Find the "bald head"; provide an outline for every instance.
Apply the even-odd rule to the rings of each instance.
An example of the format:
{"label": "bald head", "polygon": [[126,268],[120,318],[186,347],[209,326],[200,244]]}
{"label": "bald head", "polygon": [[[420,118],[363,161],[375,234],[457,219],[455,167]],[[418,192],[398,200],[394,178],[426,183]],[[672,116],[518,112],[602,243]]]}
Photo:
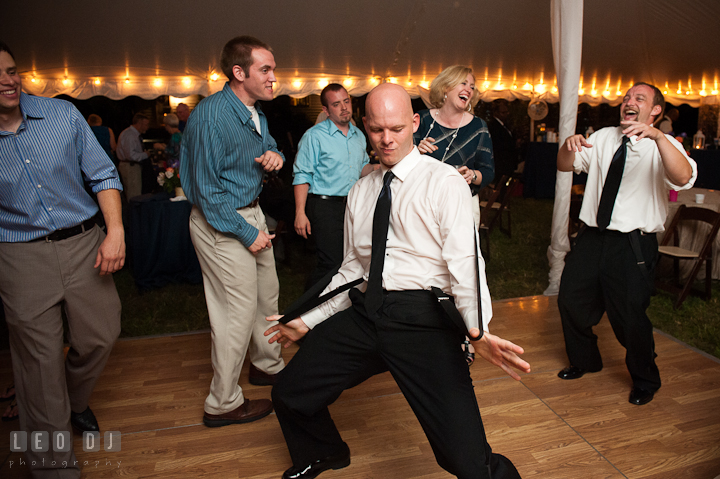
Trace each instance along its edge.
{"label": "bald head", "polygon": [[389,168],[398,163],[413,150],[413,134],[419,126],[419,116],[413,113],[410,95],[401,87],[394,84],[384,83],[373,89],[368,95],[366,102],[366,115],[363,120],[368,137],[382,164]]}
{"label": "bald head", "polygon": [[409,94],[399,85],[388,83],[383,83],[372,90],[368,95],[366,102],[366,115],[371,115],[376,111],[398,110],[402,111],[406,114],[413,115],[411,100]]}

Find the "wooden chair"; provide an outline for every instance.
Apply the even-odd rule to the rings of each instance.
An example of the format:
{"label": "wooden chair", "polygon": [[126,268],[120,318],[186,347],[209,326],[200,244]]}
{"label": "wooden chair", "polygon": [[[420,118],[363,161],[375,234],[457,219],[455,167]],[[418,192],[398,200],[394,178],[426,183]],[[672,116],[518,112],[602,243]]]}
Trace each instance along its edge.
{"label": "wooden chair", "polygon": [[[492,202],[488,201],[480,201],[481,212],[485,210],[489,204],[488,213],[483,217],[483,221],[487,226],[489,235],[497,224],[498,228],[511,239],[511,212],[509,206],[509,202],[514,188],[519,180],[511,176],[505,175],[496,182],[495,189],[497,193],[496,197]],[[507,227],[503,227],[503,213],[506,213],[507,221]]]}
{"label": "wooden chair", "polygon": [[[678,295],[674,305],[675,310],[679,307],[691,292],[695,292],[691,289],[704,262],[706,266],[704,294],[698,294],[708,301],[711,297],[713,248],[713,244],[720,228],[720,213],[704,208],[680,205],[659,247],[660,256],[673,259],[673,282],[666,282],[659,279],[655,281],[657,287]],[[709,230],[703,239],[700,250],[696,252],[679,247],[680,241],[680,235],[679,226],[685,222],[702,222],[708,225]],[[684,282],[680,282],[679,261],[692,261],[693,265],[687,278]],[[674,244],[669,245],[672,239]]]}
{"label": "wooden chair", "polygon": [[[480,200],[480,195],[477,196],[480,203],[480,224],[478,229],[480,238],[480,248],[485,260],[489,262],[490,254],[490,236],[491,228],[498,214],[493,212],[493,207],[498,201],[499,197],[502,192],[502,188],[503,180],[507,181],[507,177],[503,176],[497,184],[497,188],[486,187],[489,192],[485,200]],[[483,251],[483,242],[486,248]]]}

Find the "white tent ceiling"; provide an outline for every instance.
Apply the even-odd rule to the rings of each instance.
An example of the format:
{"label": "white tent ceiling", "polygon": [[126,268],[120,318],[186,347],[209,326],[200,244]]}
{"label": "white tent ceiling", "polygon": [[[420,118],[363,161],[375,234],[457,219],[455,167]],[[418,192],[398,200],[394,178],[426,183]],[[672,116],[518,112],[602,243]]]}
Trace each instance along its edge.
{"label": "white tent ceiling", "polygon": [[[87,0],[59,1],[9,2],[0,19],[0,38],[13,49],[28,92],[48,96],[65,94],[82,99],[101,94],[115,99],[131,95],[153,98],[166,94],[182,97],[197,93],[206,95],[221,88],[224,80],[219,68],[219,54],[224,43],[235,35],[250,34],[267,42],[274,48],[279,82],[275,93],[302,96],[319,92],[323,81],[345,81],[353,95],[364,94],[378,82],[394,78],[414,95],[442,69],[455,63],[470,64],[474,69],[484,98],[530,97],[533,93],[557,102],[550,30],[550,0],[324,0],[259,2],[243,0],[126,0],[113,3]],[[581,101],[618,103],[617,90],[625,91],[631,82],[648,81],[668,90],[668,99],[674,103],[716,102],[720,71],[720,2],[715,0],[585,0]],[[215,82],[210,78],[213,72],[221,75]]]}

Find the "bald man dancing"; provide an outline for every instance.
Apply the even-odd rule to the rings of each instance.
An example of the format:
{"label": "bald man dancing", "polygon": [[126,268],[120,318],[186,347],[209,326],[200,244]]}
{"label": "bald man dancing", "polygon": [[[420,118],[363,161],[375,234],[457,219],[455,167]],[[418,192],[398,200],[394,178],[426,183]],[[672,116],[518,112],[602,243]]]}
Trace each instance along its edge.
{"label": "bald man dancing", "polygon": [[[343,391],[389,369],[423,427],[440,466],[460,478],[520,478],[509,459],[493,453],[487,443],[469,372],[460,346],[466,332],[477,339],[481,327],[485,330],[492,314],[482,258],[479,266],[483,305],[483,325],[479,324],[477,297],[477,267],[470,192],[463,178],[454,168],[420,154],[413,144],[413,133],[419,125],[419,117],[413,113],[409,95],[398,85],[383,84],[368,94],[364,122],[368,136],[380,160],[381,168],[357,182],[349,193],[345,221],[345,257],[327,291],[360,277],[366,280],[358,289],[351,289],[290,322],[269,327],[266,336],[287,346],[311,330],[298,353],[281,373],[271,395],[294,465],[284,473],[283,479],[314,478],[325,470],[342,468],[350,465],[350,452],[334,424],[327,408]],[[519,380],[514,368],[528,373],[531,366],[517,355],[524,353],[521,347],[485,332],[482,338],[472,341],[477,353]],[[451,294],[465,324],[463,330],[446,315],[431,287],[436,287]]]}

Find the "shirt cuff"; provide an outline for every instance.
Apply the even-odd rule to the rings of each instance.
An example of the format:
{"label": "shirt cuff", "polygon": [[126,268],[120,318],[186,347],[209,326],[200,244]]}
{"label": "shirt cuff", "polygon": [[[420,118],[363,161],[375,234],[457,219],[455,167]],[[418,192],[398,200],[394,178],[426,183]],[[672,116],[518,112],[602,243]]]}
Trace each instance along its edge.
{"label": "shirt cuff", "polygon": [[326,314],[321,311],[319,306],[304,314],[301,318],[308,328],[312,330],[316,326],[326,320],[327,318]]}
{"label": "shirt cuff", "polygon": [[312,184],[312,175],[305,173],[294,173],[293,185],[308,184]]}
{"label": "shirt cuff", "polygon": [[96,194],[101,191],[111,189],[115,189],[119,191],[123,191],[123,187],[120,181],[116,178],[111,178],[102,181],[92,187],[92,191]]}

